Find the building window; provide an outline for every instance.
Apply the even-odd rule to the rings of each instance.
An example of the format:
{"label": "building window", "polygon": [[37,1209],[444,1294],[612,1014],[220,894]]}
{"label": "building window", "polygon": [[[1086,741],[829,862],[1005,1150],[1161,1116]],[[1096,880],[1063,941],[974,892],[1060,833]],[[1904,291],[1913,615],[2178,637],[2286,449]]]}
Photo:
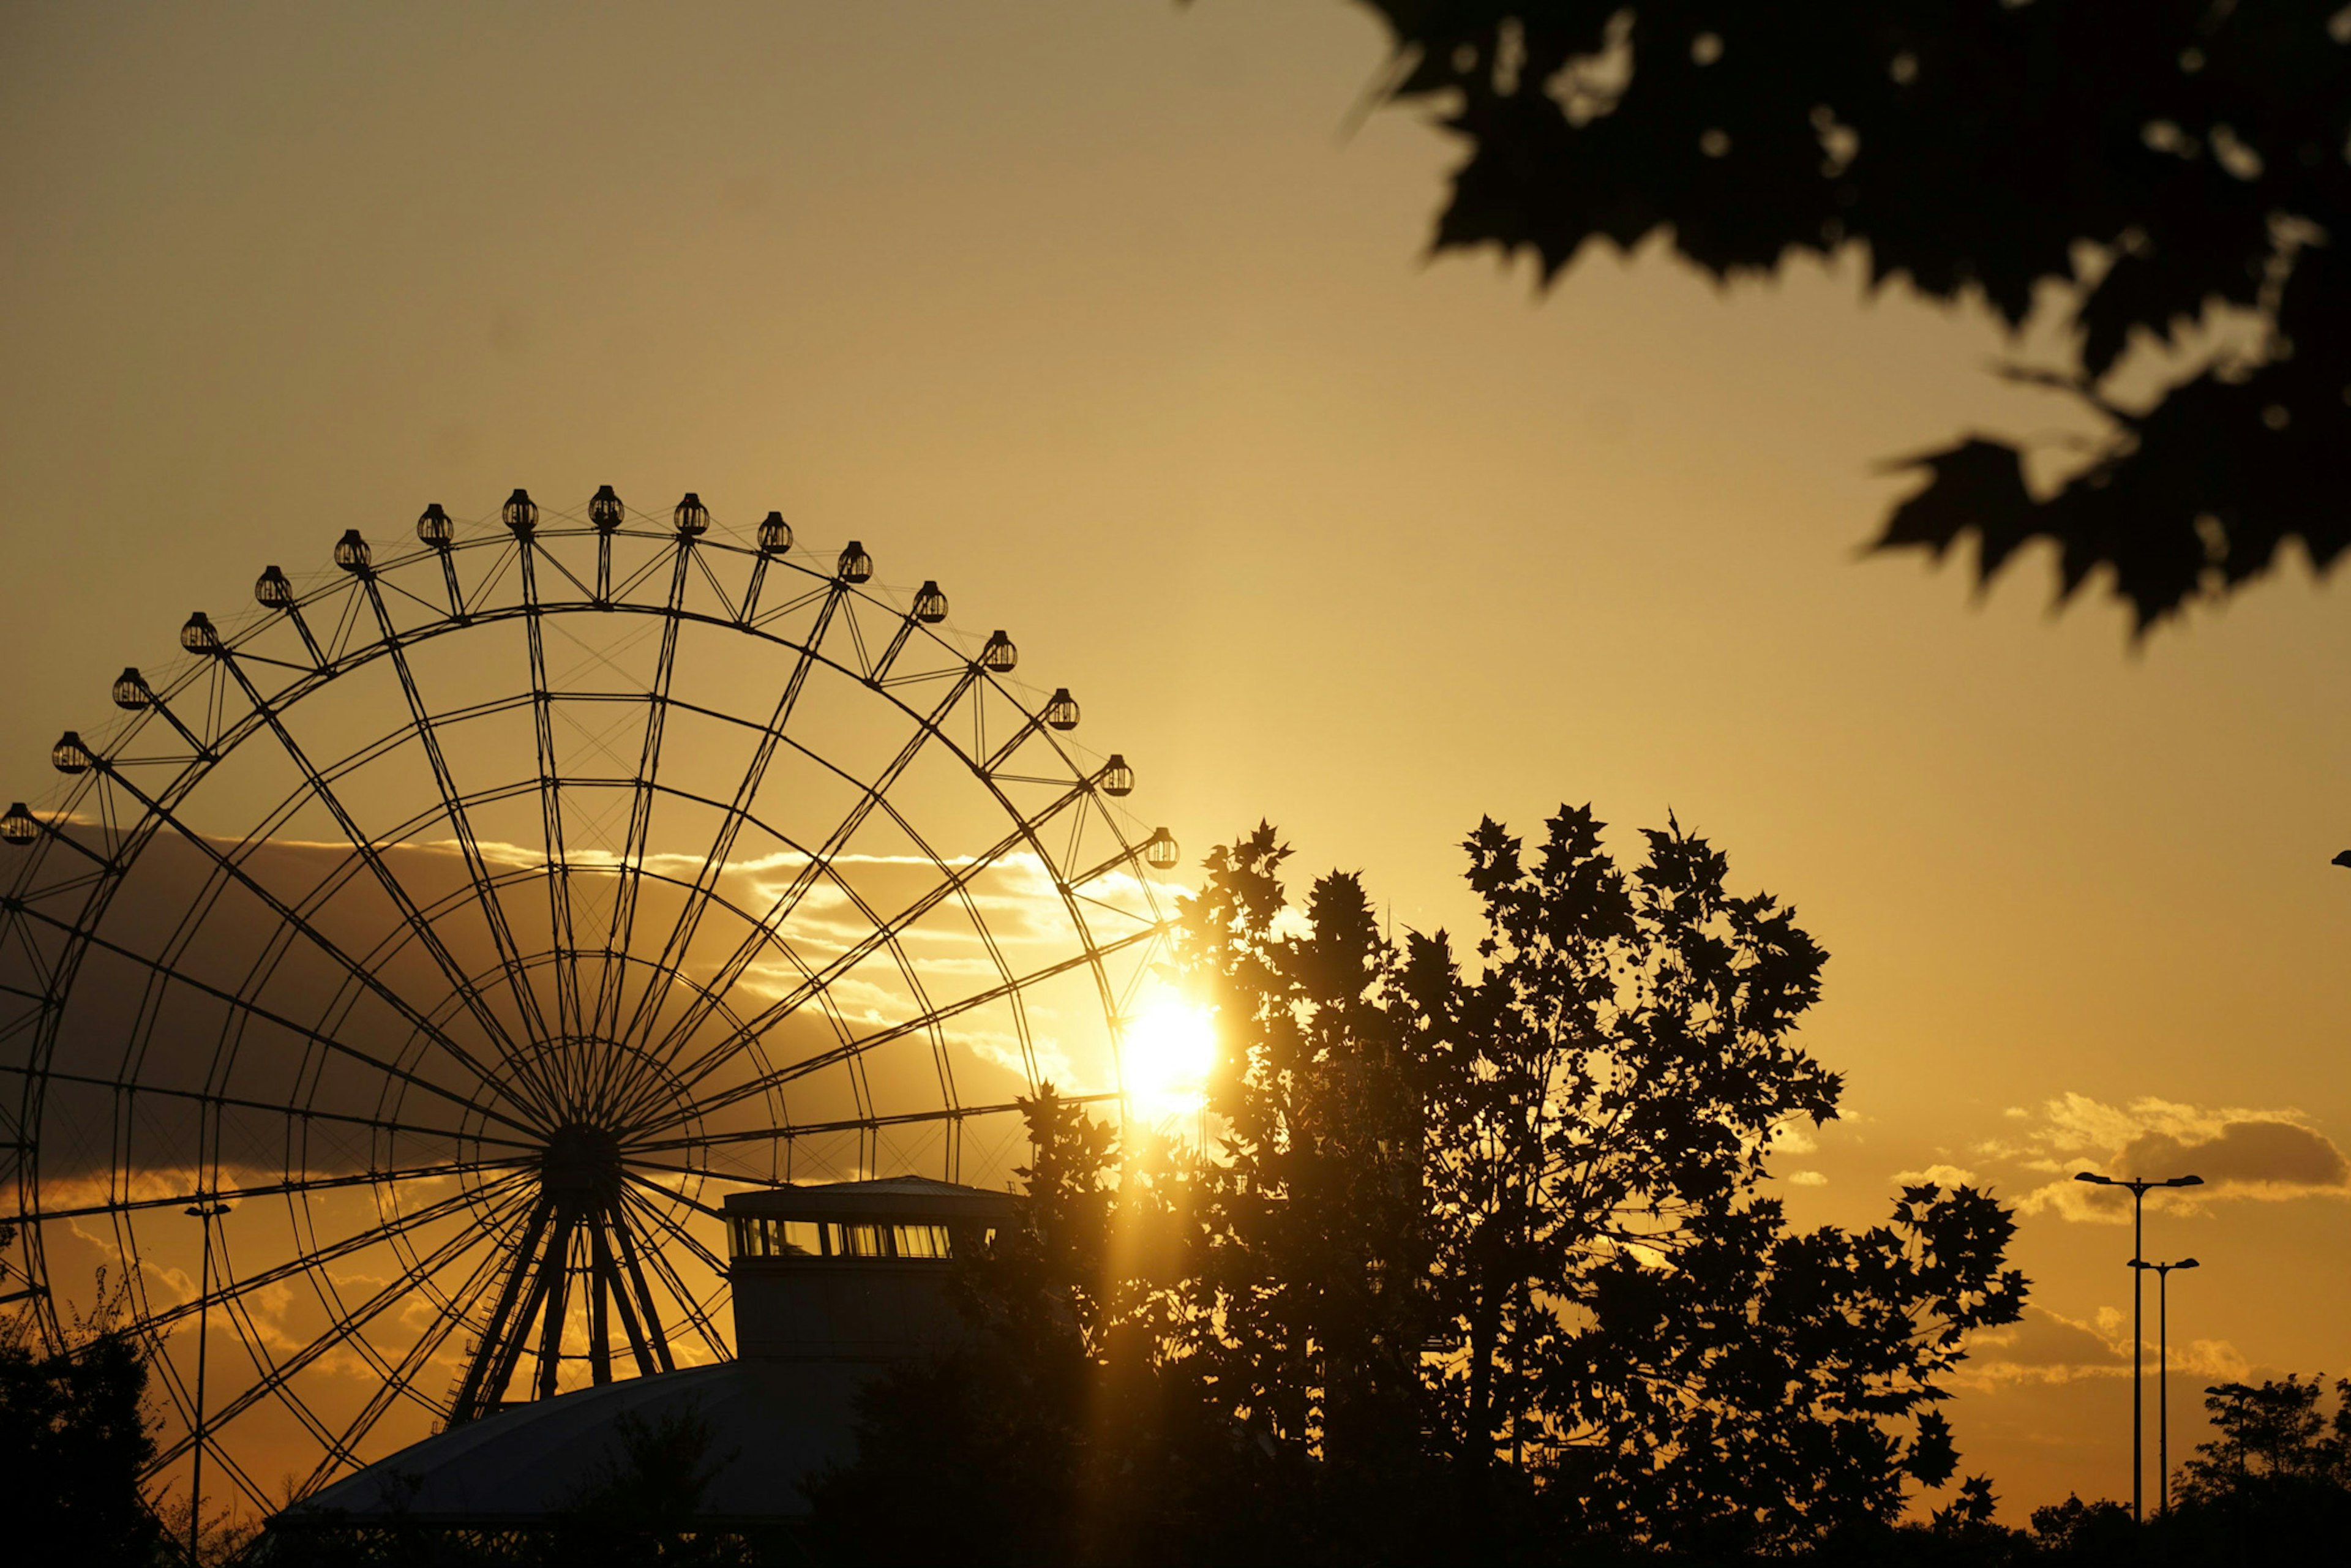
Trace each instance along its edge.
{"label": "building window", "polygon": [[901,1258],[914,1259],[944,1259],[951,1256],[948,1228],[945,1225],[930,1224],[926,1225],[901,1225],[894,1228],[895,1255]]}
{"label": "building window", "polygon": [[739,1259],[831,1258],[946,1260],[965,1251],[983,1251],[995,1236],[995,1228],[927,1223],[904,1224],[793,1220],[739,1215],[727,1217],[728,1239],[733,1256]]}
{"label": "building window", "polygon": [[737,1216],[729,1218],[730,1245],[735,1258],[811,1257],[819,1254],[822,1246],[821,1227],[813,1222]]}
{"label": "building window", "polygon": [[881,1258],[889,1256],[889,1228],[873,1224],[840,1223],[831,1226],[833,1246],[831,1250],[832,1256],[862,1258]]}

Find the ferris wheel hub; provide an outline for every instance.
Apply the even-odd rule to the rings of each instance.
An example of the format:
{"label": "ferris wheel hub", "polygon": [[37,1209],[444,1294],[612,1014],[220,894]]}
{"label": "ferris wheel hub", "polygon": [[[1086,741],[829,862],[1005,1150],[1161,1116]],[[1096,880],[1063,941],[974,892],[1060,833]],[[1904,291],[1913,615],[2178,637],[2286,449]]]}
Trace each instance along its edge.
{"label": "ferris wheel hub", "polygon": [[587,1123],[573,1123],[557,1129],[549,1137],[541,1157],[541,1186],[550,1196],[580,1204],[611,1201],[618,1197],[622,1180],[620,1142],[610,1130]]}

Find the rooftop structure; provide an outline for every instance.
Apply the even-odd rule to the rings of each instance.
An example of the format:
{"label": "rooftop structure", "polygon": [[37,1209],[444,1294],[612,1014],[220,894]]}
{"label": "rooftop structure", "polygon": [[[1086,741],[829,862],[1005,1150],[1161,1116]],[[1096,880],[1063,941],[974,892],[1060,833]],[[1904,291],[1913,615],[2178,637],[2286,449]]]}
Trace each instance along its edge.
{"label": "rooftop structure", "polygon": [[946,1292],[950,1260],[984,1242],[1020,1202],[1011,1195],[913,1176],[794,1186],[737,1195],[725,1200],[738,1359],[643,1376],[511,1406],[422,1441],[319,1491],[280,1523],[324,1520],[358,1526],[399,1518],[412,1524],[479,1530],[530,1528],[569,1506],[621,1454],[615,1425],[624,1415],[648,1424],[689,1414],[708,1427],[719,1467],[704,1498],[704,1516],[713,1526],[768,1524],[807,1511],[799,1481],[826,1464],[852,1457],[856,1391],[884,1364],[951,1345],[962,1328]]}

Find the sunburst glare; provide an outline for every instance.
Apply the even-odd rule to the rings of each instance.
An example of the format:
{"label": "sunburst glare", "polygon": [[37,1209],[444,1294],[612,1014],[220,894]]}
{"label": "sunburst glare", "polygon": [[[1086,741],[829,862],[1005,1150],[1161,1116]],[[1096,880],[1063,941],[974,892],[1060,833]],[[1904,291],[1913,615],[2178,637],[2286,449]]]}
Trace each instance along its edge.
{"label": "sunburst glare", "polygon": [[1212,1014],[1173,993],[1164,991],[1155,996],[1124,1027],[1122,1060],[1123,1087],[1134,1111],[1154,1124],[1197,1114],[1203,1107],[1207,1082],[1215,1066],[1218,1043]]}

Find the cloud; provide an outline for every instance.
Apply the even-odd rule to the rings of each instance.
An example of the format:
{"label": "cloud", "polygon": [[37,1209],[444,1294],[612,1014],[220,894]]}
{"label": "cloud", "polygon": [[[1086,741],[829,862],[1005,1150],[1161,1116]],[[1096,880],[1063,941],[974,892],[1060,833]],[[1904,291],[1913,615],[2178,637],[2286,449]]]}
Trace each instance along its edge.
{"label": "cloud", "polygon": [[[2000,1384],[2069,1382],[2087,1378],[2127,1377],[2131,1367],[2131,1348],[2127,1329],[2118,1317],[2095,1322],[2072,1319],[2037,1306],[2027,1306],[2018,1322],[1977,1333],[1969,1341],[1969,1359],[1958,1381],[1980,1388]],[[2220,1378],[2242,1377],[2249,1364],[2229,1341],[2199,1340],[2185,1344],[2172,1343],[2169,1362],[2174,1374]],[[2143,1346],[2147,1369],[2152,1375],[2158,1348],[2150,1339]]]}
{"label": "cloud", "polygon": [[1824,1186],[1829,1181],[1824,1174],[1815,1170],[1798,1170],[1789,1174],[1784,1179],[1792,1186],[1811,1187]]}
{"label": "cloud", "polygon": [[2026,1214],[2052,1212],[2071,1221],[2127,1224],[2133,1206],[2126,1191],[2072,1180],[2077,1172],[2158,1179],[2193,1173],[2205,1180],[2202,1187],[2168,1190],[2157,1200],[2183,1210],[2230,1201],[2281,1201],[2316,1197],[2351,1197],[2351,1162],[2333,1141],[2293,1109],[2206,1108],[2149,1098],[2117,1108],[2074,1092],[2050,1102],[2014,1138],[1980,1143],[1974,1153],[2053,1177],[2025,1195],[2018,1206]]}
{"label": "cloud", "polygon": [[1893,1173],[1889,1179],[1898,1186],[1935,1185],[1945,1187],[1971,1186],[1980,1186],[1977,1174],[1971,1169],[1938,1163],[1917,1170],[1908,1170]]}
{"label": "cloud", "polygon": [[2115,1346],[2087,1322],[2065,1318],[2043,1308],[2028,1306],[2017,1323],[1977,1333],[1970,1341],[1970,1356],[1980,1375],[2011,1377],[2031,1375],[2055,1380],[2127,1367],[2127,1345]]}
{"label": "cloud", "polygon": [[2302,1189],[2343,1188],[2351,1184],[2351,1164],[2332,1142],[2313,1129],[2283,1120],[2234,1120],[2224,1123],[2214,1136],[2190,1142],[2166,1133],[2148,1133],[2124,1147],[2119,1163],[2129,1171],[2193,1172],[2204,1176],[2207,1184]]}

